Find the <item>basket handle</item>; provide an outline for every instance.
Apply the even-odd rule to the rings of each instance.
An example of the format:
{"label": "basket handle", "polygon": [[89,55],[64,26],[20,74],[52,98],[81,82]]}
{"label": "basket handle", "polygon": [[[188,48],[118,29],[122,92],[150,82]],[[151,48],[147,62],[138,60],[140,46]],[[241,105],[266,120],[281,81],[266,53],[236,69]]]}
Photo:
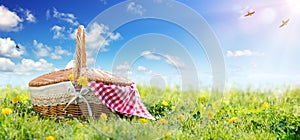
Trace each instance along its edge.
{"label": "basket handle", "polygon": [[86,60],[86,52],[85,35],[84,26],[80,25],[79,27],[78,25],[78,29],[76,37],[76,47],[75,64],[75,68],[73,70],[74,77],[74,81],[75,89],[78,90],[79,88],[79,91],[81,87],[82,86],[78,85],[77,81],[79,77],[82,73],[81,72],[82,68],[86,68],[87,67]]}

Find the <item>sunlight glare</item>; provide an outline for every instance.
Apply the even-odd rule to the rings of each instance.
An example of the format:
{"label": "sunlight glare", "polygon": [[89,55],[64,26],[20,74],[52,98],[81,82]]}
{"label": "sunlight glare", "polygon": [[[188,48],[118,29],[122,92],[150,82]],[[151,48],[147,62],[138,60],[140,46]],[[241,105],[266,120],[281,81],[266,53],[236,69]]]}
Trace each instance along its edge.
{"label": "sunlight glare", "polygon": [[300,14],[300,1],[298,0],[286,0],[287,3],[289,8],[293,14]]}

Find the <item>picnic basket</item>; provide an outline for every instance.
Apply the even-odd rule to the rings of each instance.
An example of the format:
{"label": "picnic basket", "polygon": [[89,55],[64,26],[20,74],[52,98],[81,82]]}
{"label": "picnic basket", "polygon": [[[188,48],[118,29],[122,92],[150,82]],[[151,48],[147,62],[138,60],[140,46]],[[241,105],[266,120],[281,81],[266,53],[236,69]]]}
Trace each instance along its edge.
{"label": "picnic basket", "polygon": [[[89,80],[105,83],[103,84],[112,84],[122,86],[128,86],[133,83],[130,79],[108,72],[100,70],[95,69],[87,68],[86,56],[85,35],[84,27],[79,25],[76,39],[76,46],[75,65],[73,68],[65,69],[57,71],[42,75],[34,79],[29,82],[30,96],[32,103],[34,111],[44,116],[56,116],[61,117],[72,116],[78,118],[84,118],[92,116],[97,118],[103,113],[109,117],[111,115],[111,111],[108,107],[103,104],[99,98],[97,98],[93,92],[87,88],[83,88],[78,82],[78,77],[85,77]],[[70,81],[70,75],[74,75],[74,80]]]}

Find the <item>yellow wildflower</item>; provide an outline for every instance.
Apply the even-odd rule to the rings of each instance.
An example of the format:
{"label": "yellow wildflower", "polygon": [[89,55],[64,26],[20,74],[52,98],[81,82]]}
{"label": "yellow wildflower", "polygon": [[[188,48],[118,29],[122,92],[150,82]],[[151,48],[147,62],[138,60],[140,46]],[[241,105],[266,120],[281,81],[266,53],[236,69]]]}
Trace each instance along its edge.
{"label": "yellow wildflower", "polygon": [[166,132],[165,135],[166,140],[167,139],[171,137],[172,133],[170,132]]}
{"label": "yellow wildflower", "polygon": [[108,131],[109,127],[108,126],[104,126],[102,129],[102,132],[105,133]]}
{"label": "yellow wildflower", "polygon": [[178,99],[178,103],[183,103],[183,102],[179,97]]}
{"label": "yellow wildflower", "polygon": [[161,119],[160,118],[159,123],[163,125],[167,123],[167,120],[165,119]]}
{"label": "yellow wildflower", "polygon": [[77,81],[79,85],[86,86],[88,85],[88,78],[83,76],[80,76]]}
{"label": "yellow wildflower", "polygon": [[177,118],[181,121],[183,121],[185,119],[184,115],[179,115]]}
{"label": "yellow wildflower", "polygon": [[71,120],[67,120],[66,123],[68,124],[70,124],[74,121]]}
{"label": "yellow wildflower", "polygon": [[52,136],[48,136],[47,135],[46,140],[54,140],[56,139]]}
{"label": "yellow wildflower", "polygon": [[77,128],[81,128],[85,126],[81,123],[80,123],[76,125]]}
{"label": "yellow wildflower", "polygon": [[225,100],[222,102],[226,105],[229,105],[230,101],[229,103],[229,100]]}
{"label": "yellow wildflower", "polygon": [[167,106],[168,106],[168,101],[167,103],[164,99],[162,102],[162,105]]}
{"label": "yellow wildflower", "polygon": [[74,74],[70,74],[68,77],[69,82],[70,81],[74,81]]}
{"label": "yellow wildflower", "polygon": [[29,98],[28,97],[26,94],[22,94],[21,96],[21,100],[24,101],[25,101]]}
{"label": "yellow wildflower", "polygon": [[36,121],[37,120],[37,116],[33,116],[32,118],[31,116],[31,121]]}
{"label": "yellow wildflower", "polygon": [[15,96],[17,97],[12,98],[12,102],[15,103],[19,102],[20,100],[18,96]]}
{"label": "yellow wildflower", "polygon": [[11,114],[12,113],[12,109],[10,108],[3,108],[2,110],[2,114],[6,115],[7,114]]}
{"label": "yellow wildflower", "polygon": [[212,103],[212,107],[215,108],[219,106],[222,102],[222,99],[220,99]]}
{"label": "yellow wildflower", "polygon": [[262,107],[264,109],[268,109],[269,108],[269,104],[266,102],[265,101]]}
{"label": "yellow wildflower", "polygon": [[104,113],[103,112],[100,116],[102,120],[106,121],[107,119],[107,115]]}
{"label": "yellow wildflower", "polygon": [[141,123],[146,123],[148,120],[144,118],[140,118],[139,121]]}
{"label": "yellow wildflower", "polygon": [[228,123],[232,124],[233,123],[237,121],[239,119],[236,117],[232,117],[232,118],[228,120]]}
{"label": "yellow wildflower", "polygon": [[204,110],[204,105],[201,103],[198,105],[198,109],[202,110],[203,108]]}
{"label": "yellow wildflower", "polygon": [[6,85],[5,88],[6,90],[10,90],[11,88],[11,86],[10,85]]}
{"label": "yellow wildflower", "polygon": [[210,119],[212,119],[214,117],[214,113],[212,111],[208,110],[206,113],[206,117]]}

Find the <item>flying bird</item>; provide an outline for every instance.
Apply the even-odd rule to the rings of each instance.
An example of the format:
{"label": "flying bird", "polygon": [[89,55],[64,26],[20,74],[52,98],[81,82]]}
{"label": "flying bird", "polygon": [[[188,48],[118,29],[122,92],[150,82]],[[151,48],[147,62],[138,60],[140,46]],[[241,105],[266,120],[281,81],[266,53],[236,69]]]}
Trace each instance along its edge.
{"label": "flying bird", "polygon": [[251,12],[246,12],[248,13],[243,16],[245,17],[252,16],[255,12],[255,11]]}
{"label": "flying bird", "polygon": [[20,49],[19,45],[16,45],[16,48],[19,49]]}
{"label": "flying bird", "polygon": [[284,26],[286,26],[289,21],[289,19],[285,20],[284,19],[279,27],[280,28]]}

